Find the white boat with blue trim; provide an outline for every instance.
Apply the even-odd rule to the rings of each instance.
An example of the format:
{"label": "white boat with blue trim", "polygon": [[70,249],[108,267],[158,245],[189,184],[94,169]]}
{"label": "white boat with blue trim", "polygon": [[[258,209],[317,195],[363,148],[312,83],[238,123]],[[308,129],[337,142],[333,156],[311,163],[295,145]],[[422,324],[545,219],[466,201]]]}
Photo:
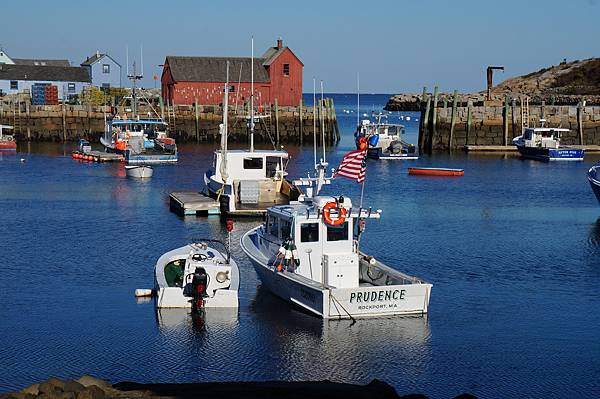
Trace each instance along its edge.
{"label": "white boat with blue trim", "polygon": [[599,203],[600,203],[600,163],[598,163],[590,168],[587,173],[587,177],[591,187]]}
{"label": "white boat with blue trim", "polygon": [[580,148],[576,148],[565,146],[561,146],[561,136],[565,133],[569,132],[569,129],[544,127],[544,120],[541,120],[543,127],[533,128],[527,127],[523,129],[522,135],[514,138],[512,144],[516,146],[522,157],[542,161],[581,161],[584,157],[584,150]]}
{"label": "white boat with blue trim", "polygon": [[241,247],[251,261],[264,287],[279,297],[312,314],[325,319],[347,319],[401,315],[423,315],[428,312],[431,284],[419,278],[402,273],[359,250],[360,235],[364,228],[366,219],[379,219],[382,211],[369,208],[354,207],[350,198],[322,196],[318,195],[322,185],[329,183],[330,179],[324,177],[325,164],[321,163],[318,169],[318,177],[295,180],[295,185],[308,186],[306,195],[302,195],[299,201],[284,205],[274,206],[268,209],[265,223],[247,232],[241,239]]}
{"label": "white boat with blue trim", "polygon": [[362,119],[355,133],[356,148],[360,148],[361,140],[366,140],[368,146],[367,153],[367,157],[372,159],[387,160],[414,160],[418,159],[416,152],[415,146],[404,141],[402,137],[405,131],[405,127],[400,124],[392,124],[388,123],[386,114],[381,113],[376,116],[375,123],[368,119]]}

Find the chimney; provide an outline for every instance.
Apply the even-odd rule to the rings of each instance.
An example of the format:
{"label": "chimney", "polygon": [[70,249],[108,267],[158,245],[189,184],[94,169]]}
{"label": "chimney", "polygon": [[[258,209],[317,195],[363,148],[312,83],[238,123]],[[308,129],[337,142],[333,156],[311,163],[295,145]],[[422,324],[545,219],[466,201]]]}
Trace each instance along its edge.
{"label": "chimney", "polygon": [[280,36],[277,40],[277,49],[282,49],[283,45],[283,42],[281,37]]}
{"label": "chimney", "polygon": [[100,56],[99,49],[98,51],[97,49],[96,55],[99,59]]}

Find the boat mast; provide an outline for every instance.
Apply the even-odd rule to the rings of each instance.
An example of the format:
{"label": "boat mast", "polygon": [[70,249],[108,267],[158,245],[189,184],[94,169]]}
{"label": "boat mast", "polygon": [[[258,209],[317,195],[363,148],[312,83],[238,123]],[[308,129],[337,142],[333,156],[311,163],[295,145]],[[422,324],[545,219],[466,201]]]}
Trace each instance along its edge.
{"label": "boat mast", "polygon": [[360,76],[358,72],[357,73],[357,129],[359,125],[360,127]]}
{"label": "boat mast", "polygon": [[227,126],[228,114],[228,103],[229,81],[229,60],[226,63],[226,83],[224,89],[223,114],[223,122],[221,128],[221,149],[222,157],[220,166],[220,170],[221,178],[224,185],[226,182],[228,177],[227,170],[227,140],[228,130]]}
{"label": "boat mast", "polygon": [[313,76],[313,125],[314,147],[314,162],[315,168],[317,165],[317,136],[316,119],[317,115],[316,108],[316,80]]}
{"label": "boat mast", "polygon": [[[129,74],[129,72],[127,77],[132,81],[132,109],[133,119],[137,119],[138,114],[137,113],[137,101],[136,84],[137,80],[141,80],[143,77],[143,73],[142,73],[138,75],[136,72],[136,63],[134,60],[133,65],[133,74]],[[127,60],[128,58],[128,50],[127,52]],[[142,66],[142,71],[143,69],[143,64]]]}
{"label": "boat mast", "polygon": [[254,46],[253,37],[252,35],[251,44],[251,84],[250,107],[250,152],[254,152],[254,104],[253,100],[254,94]]}
{"label": "boat mast", "polygon": [[323,82],[321,79],[321,102],[320,106],[321,118],[321,131],[322,135],[323,155],[323,159],[322,157],[323,162],[326,162],[325,149],[325,144],[326,146],[325,139],[325,133],[324,120],[323,107],[324,101],[323,86]]}

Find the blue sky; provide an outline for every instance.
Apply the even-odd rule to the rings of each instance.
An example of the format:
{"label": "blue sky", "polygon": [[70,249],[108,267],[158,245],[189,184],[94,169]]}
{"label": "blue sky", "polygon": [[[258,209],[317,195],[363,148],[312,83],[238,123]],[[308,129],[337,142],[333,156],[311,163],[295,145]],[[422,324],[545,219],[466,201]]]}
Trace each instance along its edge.
{"label": "blue sky", "polygon": [[250,36],[255,36],[255,54],[259,55],[280,36],[304,62],[304,91],[312,91],[312,76],[324,80],[325,90],[331,92],[354,92],[356,85],[356,73],[360,72],[361,92],[373,93],[419,92],[423,85],[430,87],[436,84],[443,90],[471,91],[484,89],[486,65],[505,65],[506,72],[497,74],[497,81],[559,63],[564,57],[570,60],[600,56],[600,4],[599,0],[542,1],[410,0],[358,2],[346,1],[254,1],[252,8],[247,1],[154,0],[54,1],[19,0],[2,4],[2,23],[0,27],[0,44],[9,55],[19,58],[66,58],[77,64],[96,51],[107,52],[125,66],[125,46],[129,46],[131,59],[139,54],[140,45],[144,47],[145,86],[153,86],[152,73],[158,73],[166,55],[213,55],[250,56]]}

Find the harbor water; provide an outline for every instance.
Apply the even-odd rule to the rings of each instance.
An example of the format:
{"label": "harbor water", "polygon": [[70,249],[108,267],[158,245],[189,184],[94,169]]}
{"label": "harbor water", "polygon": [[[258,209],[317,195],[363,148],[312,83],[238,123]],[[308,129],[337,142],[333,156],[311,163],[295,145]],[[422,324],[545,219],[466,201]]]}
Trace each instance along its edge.
{"label": "harbor water", "polygon": [[[583,162],[546,163],[524,160],[515,155],[438,154],[413,161],[368,161],[364,204],[383,211],[381,220],[368,222],[361,249],[400,271],[423,278],[433,284],[428,316],[326,322],[301,312],[262,289],[253,268],[237,245],[243,232],[261,223],[260,219],[242,219],[235,222],[233,253],[241,269],[240,310],[207,312],[206,318],[192,317],[184,310],[156,310],[152,301],[136,301],[133,290],[153,287],[153,265],[161,254],[199,237],[226,238],[225,226],[218,217],[179,217],[169,211],[169,192],[201,189],[205,170],[211,165],[214,145],[181,145],[179,164],[154,167],[154,177],[145,182],[126,178],[123,164],[81,163],[70,158],[71,144],[19,144],[18,154],[0,154],[0,266],[0,393],[21,388],[51,377],[74,378],[87,373],[114,382],[129,380],[141,382],[180,382],[274,380],[324,380],[367,383],[376,377],[393,385],[400,394],[419,392],[438,399],[469,392],[483,398],[521,397],[600,397],[600,208],[587,182],[586,171],[599,157],[587,156]],[[339,145],[324,151],[331,168],[337,165],[345,152],[352,150],[356,114],[355,95],[333,95],[343,138]],[[313,166],[313,147],[286,146],[292,157],[288,170],[291,177],[303,175]],[[465,176],[452,178],[408,176],[409,166],[464,168]],[[418,113],[388,114],[389,122],[406,124],[408,141],[417,143]],[[358,202],[361,185],[339,178],[325,192],[343,194]],[[362,95],[360,115],[381,110],[389,95]]]}

